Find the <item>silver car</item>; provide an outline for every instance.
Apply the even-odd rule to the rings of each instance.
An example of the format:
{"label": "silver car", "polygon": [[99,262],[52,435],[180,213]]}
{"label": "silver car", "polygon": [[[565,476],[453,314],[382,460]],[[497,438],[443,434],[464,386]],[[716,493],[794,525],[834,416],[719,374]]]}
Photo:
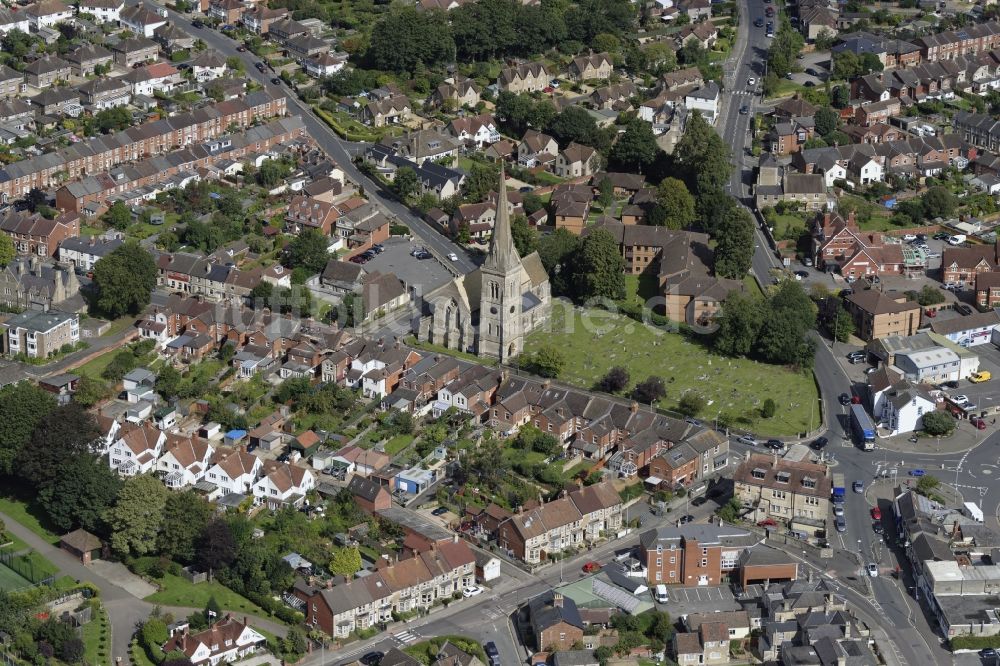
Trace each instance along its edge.
{"label": "silver car", "polygon": [[836,516],[835,519],[835,527],[837,531],[842,533],[846,531],[846,522],[844,516]]}

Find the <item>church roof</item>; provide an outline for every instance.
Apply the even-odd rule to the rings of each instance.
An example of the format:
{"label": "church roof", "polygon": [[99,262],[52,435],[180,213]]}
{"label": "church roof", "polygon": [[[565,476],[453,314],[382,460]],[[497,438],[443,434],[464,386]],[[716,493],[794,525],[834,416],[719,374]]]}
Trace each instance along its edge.
{"label": "church roof", "polygon": [[549,279],[548,275],[537,252],[533,252],[522,259],[522,264],[525,270],[526,274],[530,280],[533,287],[536,287],[548,281]]}

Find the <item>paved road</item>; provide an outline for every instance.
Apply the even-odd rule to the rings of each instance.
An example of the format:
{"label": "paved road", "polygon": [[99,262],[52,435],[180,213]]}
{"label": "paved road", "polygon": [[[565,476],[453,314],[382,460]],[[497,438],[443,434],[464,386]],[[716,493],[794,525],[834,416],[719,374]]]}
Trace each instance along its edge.
{"label": "paved road", "polygon": [[[343,141],[306,105],[299,101],[295,92],[283,84],[277,86],[271,82],[275,75],[267,70],[262,74],[253,65],[259,60],[251,53],[237,51],[237,42],[208,27],[194,28],[186,16],[167,9],[168,17],[178,26],[203,40],[207,45],[225,58],[236,56],[246,64],[246,77],[270,88],[279,88],[287,95],[289,112],[302,117],[310,135],[332,158],[342,168],[349,179],[363,186],[370,199],[382,207],[390,218],[396,218],[411,229],[428,247],[446,261],[449,253],[456,253],[458,260],[454,266],[464,272],[470,272],[477,267],[469,253],[434,230],[425,222],[386,192],[380,184],[370,179],[355,167],[352,158],[364,149],[364,144]],[[129,0],[128,4],[140,4],[140,0]]]}

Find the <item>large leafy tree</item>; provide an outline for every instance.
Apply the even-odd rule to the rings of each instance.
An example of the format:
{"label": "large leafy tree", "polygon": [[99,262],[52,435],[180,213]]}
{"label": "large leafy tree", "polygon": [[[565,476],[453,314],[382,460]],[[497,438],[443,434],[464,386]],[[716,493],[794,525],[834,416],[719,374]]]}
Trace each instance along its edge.
{"label": "large leafy tree", "polygon": [[9,265],[15,256],[15,250],[12,238],[6,234],[2,234],[0,237],[0,267]]}
{"label": "large leafy tree", "polygon": [[653,133],[651,124],[634,117],[626,126],[625,132],[620,136],[611,149],[610,156],[611,165],[618,170],[635,173],[646,173],[657,158],[660,151]]}
{"label": "large leafy tree", "polygon": [[697,111],[690,116],[683,135],[675,147],[674,158],[697,197],[715,197],[720,195],[731,173],[730,151],[711,125]]}
{"label": "large leafy tree", "polygon": [[550,278],[551,285],[554,293],[564,295],[570,294],[572,290],[572,279],[574,272],[574,259],[580,246],[580,238],[565,228],[559,228],[555,232],[543,236],[539,242],[538,249],[539,256]]}
{"label": "large leafy tree", "polygon": [[445,13],[437,10],[420,11],[412,6],[396,6],[376,22],[373,28],[367,57],[376,68],[401,73],[413,73],[419,65],[431,67],[454,60],[455,45]]}
{"label": "large leafy tree", "polygon": [[98,534],[105,534],[103,516],[116,499],[122,484],[121,477],[102,460],[92,455],[85,454],[68,457],[59,465],[54,480],[38,490],[38,498],[53,525],[64,532],[79,527]]}
{"label": "large leafy tree", "polygon": [[0,474],[12,474],[16,472],[15,460],[28,443],[37,424],[50,412],[56,408],[56,403],[51,394],[26,381],[0,388]]}
{"label": "large leafy tree", "polygon": [[524,257],[536,250],[538,245],[538,234],[536,230],[528,224],[527,219],[522,215],[516,215],[511,221],[511,235],[516,248],[520,256]]}
{"label": "large leafy tree", "polygon": [[755,248],[753,223],[748,212],[743,208],[733,206],[723,219],[716,237],[717,242],[715,254],[715,271],[718,276],[736,279],[742,279],[750,269]]}
{"label": "large leafy tree", "polygon": [[94,416],[77,402],[57,407],[39,420],[30,437],[30,446],[24,447],[17,458],[17,473],[38,489],[46,488],[67,471],[63,466],[66,461],[91,454],[94,445],[101,435]]}
{"label": "large leafy tree", "polygon": [[141,556],[155,551],[159,532],[163,522],[163,515],[169,492],[160,480],[148,474],[144,474],[129,478],[124,482],[115,504],[106,512],[104,517],[109,529],[111,547],[118,554],[124,556]]}
{"label": "large leafy tree", "polygon": [[330,257],[328,250],[330,240],[317,229],[305,229],[289,245],[287,251],[290,265],[295,268],[302,267],[311,274],[319,273],[324,269]]}
{"label": "large leafy tree", "polygon": [[762,298],[739,292],[733,292],[725,299],[717,322],[719,326],[713,341],[717,351],[728,356],[746,356],[751,353],[761,328],[765,309],[765,304]]}
{"label": "large leafy tree", "polygon": [[574,281],[576,296],[581,300],[592,298],[622,299],[625,295],[624,262],[620,252],[618,243],[607,229],[597,229],[585,237],[576,256]]}
{"label": "large leafy tree", "polygon": [[593,117],[581,106],[572,105],[567,107],[556,115],[548,125],[547,130],[558,142],[561,147],[565,147],[572,142],[583,144],[600,149],[606,143],[603,133],[597,125]]}
{"label": "large leafy tree", "polygon": [[657,202],[664,213],[663,218],[663,224],[669,228],[677,230],[686,228],[694,223],[696,214],[695,209],[695,200],[682,180],[672,177],[667,177],[658,185]]}
{"label": "large leafy tree", "polygon": [[360,553],[356,547],[341,547],[333,549],[329,567],[331,572],[343,576],[351,577],[361,569],[362,563]]}
{"label": "large leafy tree", "polygon": [[206,524],[195,546],[195,562],[203,571],[207,571],[210,575],[214,572],[227,567],[235,561],[237,552],[237,540],[230,523],[220,518],[215,518]]}
{"label": "large leafy tree", "polygon": [[167,499],[163,516],[163,521],[159,535],[159,551],[173,560],[188,563],[194,561],[196,542],[201,536],[212,515],[211,507],[202,497],[192,491],[186,491],[171,494]]}
{"label": "large leafy tree", "polygon": [[97,262],[94,268],[94,281],[97,291],[96,305],[101,312],[112,318],[117,318],[125,314],[136,314],[149,304],[152,291],[156,285],[157,273],[156,265],[151,254],[137,243],[127,242]]}

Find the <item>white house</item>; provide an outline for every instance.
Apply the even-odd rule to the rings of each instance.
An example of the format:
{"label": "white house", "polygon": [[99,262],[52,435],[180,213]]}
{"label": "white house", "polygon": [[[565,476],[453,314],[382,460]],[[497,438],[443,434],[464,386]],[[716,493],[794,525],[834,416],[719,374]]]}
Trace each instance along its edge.
{"label": "white house", "polygon": [[253,485],[253,493],[256,500],[261,503],[266,502],[271,509],[275,509],[285,504],[300,506],[307,492],[315,487],[315,476],[310,470],[287,463],[280,463],[269,461],[263,466],[263,476]]}
{"label": "white house", "polygon": [[166,434],[150,424],[134,424],[130,423],[121,427],[117,440],[109,447],[108,455],[110,468],[118,471],[119,475],[129,477],[153,471],[166,439]]}
{"label": "white house", "polygon": [[120,11],[119,18],[119,23],[120,27],[130,30],[137,35],[141,35],[147,38],[152,38],[155,30],[167,24],[167,19],[157,12],[140,5],[133,7],[129,7]]}
{"label": "white house", "polygon": [[26,12],[21,11],[13,12],[5,8],[0,8],[0,33],[5,34],[14,30],[18,30],[26,34],[29,32],[30,26],[29,18]]}
{"label": "white house", "polygon": [[26,9],[26,13],[31,26],[36,32],[43,27],[50,27],[60,23],[68,21],[72,19],[74,15],[74,11],[72,7],[64,3],[60,0],[40,0]]}
{"label": "white house", "polygon": [[226,60],[221,55],[214,51],[206,50],[200,54],[190,62],[191,68],[196,80],[201,83],[207,82],[223,76],[226,70]]}
{"label": "white house", "polygon": [[214,448],[199,437],[182,437],[175,435],[168,435],[162,454],[157,463],[157,471],[162,473],[164,482],[169,488],[176,489],[192,486],[202,480],[210,466],[214,453]]}
{"label": "white house", "polygon": [[931,325],[932,332],[943,336],[950,341],[963,347],[972,347],[990,342],[993,336],[994,331],[1000,330],[1000,314],[994,309],[989,311],[937,322]]}
{"label": "white house", "polygon": [[81,0],[78,4],[78,12],[88,14],[92,16],[95,23],[99,24],[107,22],[116,22],[120,20],[121,13],[125,6],[124,0]]}
{"label": "white house", "polygon": [[149,400],[153,398],[156,375],[147,369],[143,368],[135,368],[123,377],[123,388],[126,394],[126,400],[131,404],[136,404],[143,400]]}
{"label": "white house", "polygon": [[883,168],[881,164],[870,156],[860,155],[850,162],[849,166],[850,175],[860,184],[866,184],[883,181]]}
{"label": "white house", "polygon": [[347,61],[347,54],[337,54],[323,53],[312,57],[303,59],[301,63],[306,73],[313,77],[320,78],[331,76],[343,69]]}
{"label": "white house", "polygon": [[216,485],[220,494],[225,495],[232,493],[250,494],[262,468],[262,460],[241,448],[218,456],[205,476],[205,480]]}
{"label": "white house", "polygon": [[97,261],[113,251],[125,242],[119,238],[101,238],[93,236],[89,238],[72,237],[65,239],[59,244],[58,253],[59,261],[84,271],[92,270]]}
{"label": "white house", "polygon": [[702,115],[709,123],[714,125],[718,114],[718,106],[720,98],[720,90],[718,85],[714,82],[710,81],[688,93],[685,97],[685,105],[690,112],[699,111]]}
{"label": "white house", "polygon": [[840,180],[846,180],[848,177],[847,169],[842,164],[832,159],[828,163],[822,166],[819,164],[816,165],[816,172],[823,174],[824,185],[829,188],[834,187],[835,181]]}
{"label": "white house", "polygon": [[123,78],[128,83],[132,86],[133,95],[153,96],[157,92],[168,92],[181,82],[181,77],[179,71],[168,63],[159,62],[133,70]]}
{"label": "white house", "polygon": [[953,351],[944,347],[933,347],[931,348],[902,352],[895,354],[895,364],[904,374],[904,378],[912,382],[935,384],[950,381],[958,381],[961,363],[959,356]]}
{"label": "white house", "polygon": [[936,409],[936,400],[920,387],[909,382],[903,381],[892,385],[874,395],[874,416],[879,425],[887,430],[893,435],[917,431],[922,429],[922,419],[923,415]]}
{"label": "white house", "polygon": [[193,634],[189,633],[189,627],[185,623],[180,630],[175,629],[169,640],[163,646],[164,652],[181,651],[196,666],[216,666],[221,663],[234,663],[243,658],[256,652],[257,648],[265,644],[266,638],[246,622],[240,622],[227,613],[227,616],[204,631]]}

